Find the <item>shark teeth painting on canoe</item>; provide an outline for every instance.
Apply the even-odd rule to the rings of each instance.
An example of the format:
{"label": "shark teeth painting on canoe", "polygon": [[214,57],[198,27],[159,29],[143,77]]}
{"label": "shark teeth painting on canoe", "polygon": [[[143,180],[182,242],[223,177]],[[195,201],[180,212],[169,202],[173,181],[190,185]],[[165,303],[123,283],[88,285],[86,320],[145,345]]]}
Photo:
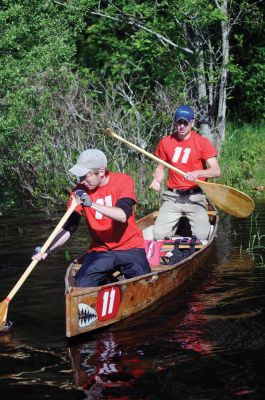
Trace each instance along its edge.
{"label": "shark teeth painting on canoe", "polygon": [[78,323],[81,328],[85,327],[91,324],[96,320],[97,320],[97,314],[95,310],[91,307],[88,305],[83,303],[79,303],[78,306]]}

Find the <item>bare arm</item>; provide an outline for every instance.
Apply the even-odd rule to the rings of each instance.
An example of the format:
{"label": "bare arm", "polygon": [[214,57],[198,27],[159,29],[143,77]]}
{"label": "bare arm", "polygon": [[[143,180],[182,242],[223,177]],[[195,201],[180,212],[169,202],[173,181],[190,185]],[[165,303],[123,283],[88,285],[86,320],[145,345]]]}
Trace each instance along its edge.
{"label": "bare arm", "polygon": [[70,232],[63,229],[61,229],[61,230],[56,237],[52,243],[49,249],[49,252],[45,252],[45,253],[40,252],[36,254],[33,255],[32,259],[34,260],[38,260],[45,259],[48,255],[51,252],[59,247],[63,246],[68,240],[69,239],[71,235]]}
{"label": "bare arm", "polygon": [[107,217],[119,222],[125,223],[127,221],[127,217],[126,213],[121,207],[117,206],[111,207],[113,206],[108,206],[93,202],[92,202],[90,198],[86,192],[82,190],[77,190],[76,192],[80,198],[83,202],[83,206],[86,207],[90,207],[96,211]]}
{"label": "bare arm", "polygon": [[197,170],[189,172],[188,171],[185,177],[185,178],[191,181],[193,181],[201,177],[208,178],[216,178],[220,176],[221,175],[221,171],[216,157],[212,157],[206,161],[207,165],[207,169],[203,170]]}
{"label": "bare arm", "polygon": [[162,181],[163,182],[165,174],[165,166],[161,164],[158,164],[153,174],[154,178],[149,187],[150,188],[156,191],[160,191],[161,185]]}
{"label": "bare arm", "polygon": [[[90,207],[99,212],[105,216],[113,219],[120,222],[124,223],[127,221],[127,217],[125,213],[121,208],[117,207],[112,207],[89,202],[91,203]],[[72,234],[76,229],[79,222],[72,220],[65,225],[66,229],[62,229],[58,234],[52,243],[49,249],[51,252],[62,246],[68,241]],[[49,253],[41,253],[41,252],[36,254],[31,258],[38,260],[45,259]]]}
{"label": "bare arm", "polygon": [[53,251],[59,247],[63,246],[69,239],[72,233],[64,229],[62,229],[59,233],[55,239],[52,243],[50,247],[50,250]]}
{"label": "bare arm", "polygon": [[[77,229],[81,216],[80,214],[75,211],[70,215],[70,216],[67,221],[64,225],[63,227],[54,239],[49,247],[48,251],[44,253],[39,252],[32,257],[32,259],[38,260],[45,259],[49,253],[64,245],[69,239],[73,232]],[[35,250],[39,249],[37,247]]]}
{"label": "bare arm", "polygon": [[107,206],[92,202],[91,208],[99,212],[103,215],[112,219],[116,221],[124,223],[127,221],[127,217],[124,211],[119,207],[113,207]]}

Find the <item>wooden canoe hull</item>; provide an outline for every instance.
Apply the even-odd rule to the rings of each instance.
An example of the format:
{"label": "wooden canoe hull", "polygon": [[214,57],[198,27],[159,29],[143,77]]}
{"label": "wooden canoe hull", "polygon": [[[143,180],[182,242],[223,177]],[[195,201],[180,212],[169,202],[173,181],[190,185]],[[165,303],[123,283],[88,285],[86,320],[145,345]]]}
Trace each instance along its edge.
{"label": "wooden canoe hull", "polygon": [[[214,227],[212,235],[206,246],[197,251],[192,255],[176,265],[172,266],[161,265],[153,268],[153,272],[142,276],[130,279],[126,279],[110,284],[98,287],[90,288],[73,288],[65,295],[66,305],[66,336],[71,337],[85,333],[117,322],[134,314],[146,308],[178,287],[192,275],[198,268],[204,264],[207,257],[217,229],[217,218],[215,215],[214,220]],[[142,229],[148,227],[152,221],[152,216],[150,216],[139,221]]]}

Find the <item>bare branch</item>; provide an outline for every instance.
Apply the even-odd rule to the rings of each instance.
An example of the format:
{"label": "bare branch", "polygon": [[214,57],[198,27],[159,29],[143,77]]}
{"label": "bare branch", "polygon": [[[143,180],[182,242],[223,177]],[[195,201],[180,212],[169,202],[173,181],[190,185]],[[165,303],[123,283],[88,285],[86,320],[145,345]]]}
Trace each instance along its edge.
{"label": "bare branch", "polygon": [[129,24],[130,25],[135,26],[140,29],[142,29],[154,36],[157,37],[164,46],[168,44],[173,47],[181,50],[187,53],[192,54],[194,53],[191,49],[179,46],[163,35],[162,35],[157,32],[153,31],[145,26],[140,22],[137,21],[131,17],[127,19],[125,19],[121,17],[114,17],[102,12],[91,12],[91,14],[121,22],[125,22]]}

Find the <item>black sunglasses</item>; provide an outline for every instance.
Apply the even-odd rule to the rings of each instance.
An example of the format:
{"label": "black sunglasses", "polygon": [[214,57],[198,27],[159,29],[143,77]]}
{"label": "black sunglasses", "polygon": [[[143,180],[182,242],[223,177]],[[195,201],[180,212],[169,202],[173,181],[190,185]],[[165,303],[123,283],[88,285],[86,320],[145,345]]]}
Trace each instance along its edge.
{"label": "black sunglasses", "polygon": [[178,125],[184,124],[182,125],[187,126],[191,123],[183,119],[179,119],[181,120],[177,120],[176,123]]}

